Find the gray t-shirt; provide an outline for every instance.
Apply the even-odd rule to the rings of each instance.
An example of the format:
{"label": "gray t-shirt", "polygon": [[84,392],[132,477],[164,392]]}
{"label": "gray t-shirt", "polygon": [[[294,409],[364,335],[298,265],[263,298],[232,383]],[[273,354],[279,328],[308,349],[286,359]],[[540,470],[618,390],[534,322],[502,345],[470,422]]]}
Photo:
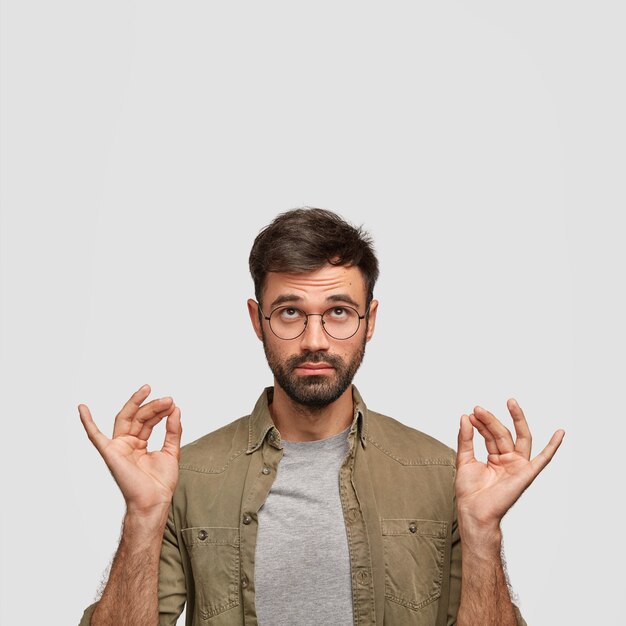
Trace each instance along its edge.
{"label": "gray t-shirt", "polygon": [[255,560],[255,594],[259,626],[303,626],[325,624],[337,626],[353,626],[351,578],[347,536],[339,492],[339,470],[348,450],[348,429],[330,438],[309,442],[282,441],[284,454],[279,464],[275,481],[265,503],[258,513],[259,524]]}

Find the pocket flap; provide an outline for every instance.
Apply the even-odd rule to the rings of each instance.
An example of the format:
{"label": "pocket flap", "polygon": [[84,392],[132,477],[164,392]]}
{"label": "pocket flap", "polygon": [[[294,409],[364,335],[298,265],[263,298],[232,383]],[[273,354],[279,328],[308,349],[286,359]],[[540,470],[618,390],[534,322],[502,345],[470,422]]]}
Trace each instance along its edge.
{"label": "pocket flap", "polygon": [[445,538],[447,535],[447,529],[448,523],[444,521],[419,519],[418,518],[408,519],[381,519],[382,534],[385,536],[394,535],[413,535],[428,536],[440,538]]}

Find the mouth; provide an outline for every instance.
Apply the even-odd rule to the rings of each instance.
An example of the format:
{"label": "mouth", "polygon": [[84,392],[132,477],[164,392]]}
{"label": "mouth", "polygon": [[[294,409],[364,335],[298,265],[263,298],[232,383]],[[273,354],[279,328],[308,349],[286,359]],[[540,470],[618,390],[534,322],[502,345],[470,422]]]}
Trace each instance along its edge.
{"label": "mouth", "polygon": [[304,363],[293,370],[302,375],[316,375],[325,374],[333,372],[335,368],[329,364],[325,363]]}

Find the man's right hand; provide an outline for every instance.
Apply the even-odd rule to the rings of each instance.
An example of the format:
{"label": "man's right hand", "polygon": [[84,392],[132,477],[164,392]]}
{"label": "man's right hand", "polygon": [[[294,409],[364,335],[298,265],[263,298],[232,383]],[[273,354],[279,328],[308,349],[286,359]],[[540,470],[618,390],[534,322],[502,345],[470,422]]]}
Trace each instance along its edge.
{"label": "man's right hand", "polygon": [[[156,399],[142,406],[151,391],[149,385],[144,385],[131,396],[116,417],[112,439],[107,438],[97,427],[87,406],[81,403],[78,407],[81,421],[89,438],[105,461],[125,498],[128,515],[147,524],[164,524],[178,478],[178,466],[182,428],[180,410],[174,403],[171,397]],[[147,452],[147,443],[153,428],[167,415],[166,432],[163,447],[158,451]]]}

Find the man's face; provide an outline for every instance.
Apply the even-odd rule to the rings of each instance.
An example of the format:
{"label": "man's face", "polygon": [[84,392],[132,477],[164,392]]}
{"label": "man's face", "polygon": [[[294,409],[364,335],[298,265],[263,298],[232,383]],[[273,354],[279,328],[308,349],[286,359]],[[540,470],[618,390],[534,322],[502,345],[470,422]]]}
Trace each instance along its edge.
{"label": "man's face", "polygon": [[[248,306],[251,319],[258,337],[262,340],[267,360],[276,382],[294,402],[311,407],[323,407],[337,400],[349,386],[364,357],[365,345],[373,335],[378,302],[374,299],[370,306],[369,321],[361,320],[357,332],[347,339],[336,339],[328,335],[323,328],[319,314],[309,317],[305,331],[294,339],[281,339],[273,333],[266,319],[259,320],[257,303],[249,299]],[[341,305],[352,307],[361,315],[365,315],[366,290],[362,274],[357,267],[334,266],[329,264],[313,272],[296,274],[270,272],[267,277],[261,304],[264,315],[269,316],[276,307],[295,307],[306,313],[323,313],[332,307],[341,316]],[[286,314],[293,315],[291,308]]]}

